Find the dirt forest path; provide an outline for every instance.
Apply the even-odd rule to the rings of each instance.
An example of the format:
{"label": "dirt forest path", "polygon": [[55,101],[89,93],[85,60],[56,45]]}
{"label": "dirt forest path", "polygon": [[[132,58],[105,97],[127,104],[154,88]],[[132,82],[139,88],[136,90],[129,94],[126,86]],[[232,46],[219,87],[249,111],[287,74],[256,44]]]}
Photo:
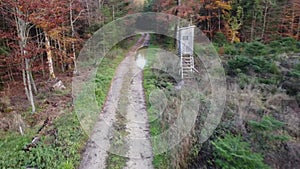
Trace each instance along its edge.
{"label": "dirt forest path", "polygon": [[[148,118],[146,108],[143,86],[143,74],[141,68],[136,64],[135,57],[137,49],[145,44],[148,44],[149,38],[149,34],[143,34],[143,35],[127,54],[125,58],[120,64],[117,69],[110,88],[107,99],[102,112],[100,113],[100,117],[96,124],[88,142],[87,142],[85,150],[82,155],[82,159],[79,169],[103,169],[107,168],[107,160],[110,153],[116,153],[116,155],[126,156],[126,162],[125,169],[153,169],[152,162],[153,158],[149,132]],[[122,133],[126,133],[124,140],[125,144],[122,146],[114,146],[116,137],[122,135]],[[119,131],[116,126],[120,127],[120,125],[115,125],[121,122],[124,127],[123,131]]]}

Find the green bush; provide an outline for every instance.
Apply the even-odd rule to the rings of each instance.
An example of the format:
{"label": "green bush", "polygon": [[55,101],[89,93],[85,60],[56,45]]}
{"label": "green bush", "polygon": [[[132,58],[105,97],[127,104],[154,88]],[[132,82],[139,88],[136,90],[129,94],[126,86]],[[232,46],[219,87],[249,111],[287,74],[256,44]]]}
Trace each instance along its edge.
{"label": "green bush", "polygon": [[263,56],[267,54],[268,52],[267,53],[267,48],[264,44],[260,42],[255,41],[250,43],[245,47],[245,49],[243,53],[244,55],[252,57],[253,56]]}
{"label": "green bush", "polygon": [[278,41],[271,41],[268,45],[268,49],[269,47],[268,52],[268,53],[273,54],[278,54],[282,52],[282,48],[281,50],[282,47],[280,42]]}
{"label": "green bush", "polygon": [[270,168],[270,167],[263,163],[263,156],[262,154],[251,151],[250,144],[244,141],[243,141],[241,136],[234,136],[231,134],[226,134],[224,138],[219,138],[215,141],[211,142],[214,148],[215,164],[219,167],[223,169],[265,169]]}
{"label": "green bush", "polygon": [[248,57],[246,56],[237,56],[228,61],[228,67],[229,71],[231,71],[236,74],[241,73],[248,74],[251,72],[261,73],[265,73],[276,74],[274,75],[280,74],[279,68],[277,66],[273,61],[271,61],[265,57],[261,56]]}
{"label": "green bush", "polygon": [[298,42],[293,38],[289,37],[285,37],[285,38],[280,39],[280,41],[279,41],[281,45],[282,52],[291,53],[299,51],[299,49],[297,47],[298,43],[297,45]]}
{"label": "green bush", "polygon": [[221,47],[222,46],[225,44],[229,44],[228,43],[226,36],[221,32],[217,32],[214,36],[213,38],[213,42],[217,44],[217,46]]}
{"label": "green bush", "polygon": [[255,147],[259,150],[265,150],[270,148],[277,143],[280,142],[289,140],[289,136],[282,134],[276,134],[285,124],[282,122],[277,120],[273,117],[268,115],[263,117],[261,121],[257,122],[258,121],[249,121],[248,123],[252,131],[251,135],[255,144]]}
{"label": "green bush", "polygon": [[223,44],[224,52],[225,54],[232,55],[238,55],[240,53],[236,47],[234,45],[230,44],[225,44],[224,46]]}

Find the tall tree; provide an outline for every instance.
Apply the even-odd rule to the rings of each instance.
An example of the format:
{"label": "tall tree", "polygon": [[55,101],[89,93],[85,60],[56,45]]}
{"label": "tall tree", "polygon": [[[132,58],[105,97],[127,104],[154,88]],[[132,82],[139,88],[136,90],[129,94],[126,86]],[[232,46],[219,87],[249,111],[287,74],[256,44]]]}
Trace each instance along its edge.
{"label": "tall tree", "polygon": [[19,60],[22,65],[21,67],[24,87],[26,95],[30,103],[33,114],[35,111],[35,107],[32,88],[34,83],[32,76],[31,68],[30,63],[32,56],[33,49],[31,51],[32,43],[28,43],[30,31],[33,27],[29,20],[29,16],[31,12],[31,5],[30,1],[22,0],[16,1],[6,0],[1,2],[0,6],[3,13],[7,16],[6,20],[15,28],[16,37],[11,36],[12,40],[16,40],[17,44],[11,43],[9,48],[12,48],[15,52],[10,53],[19,56],[18,60]]}

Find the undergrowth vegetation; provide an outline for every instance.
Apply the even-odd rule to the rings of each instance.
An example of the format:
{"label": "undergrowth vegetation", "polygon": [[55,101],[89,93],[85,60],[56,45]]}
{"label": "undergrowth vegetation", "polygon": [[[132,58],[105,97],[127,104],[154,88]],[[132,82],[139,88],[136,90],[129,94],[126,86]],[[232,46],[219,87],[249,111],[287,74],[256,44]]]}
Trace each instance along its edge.
{"label": "undergrowth vegetation", "polygon": [[[151,98],[151,92],[161,90],[165,95],[169,95],[165,97],[169,97],[172,92],[173,85],[171,81],[168,80],[168,74],[157,69],[153,69],[148,65],[151,65],[152,61],[156,59],[156,52],[155,48],[158,47],[153,45],[147,50],[147,64],[148,66],[144,69],[143,73],[144,79],[143,83],[145,94],[148,116],[150,123],[150,136],[153,137],[162,133],[168,128],[168,122],[163,119],[163,115],[160,115],[166,112],[159,112],[162,111],[156,108],[151,104],[155,104],[156,101],[161,102],[161,100],[152,100],[154,99],[158,99],[155,96]],[[170,152],[167,152],[153,156],[153,162],[154,168],[161,169],[165,169],[169,168],[171,162],[170,159]],[[152,99],[151,101],[149,100]]]}
{"label": "undergrowth vegetation", "polygon": [[262,169],[266,169],[270,168],[263,162],[263,157],[260,153],[255,153],[252,151],[249,143],[244,141],[243,140],[241,136],[235,136],[231,134],[226,134],[224,138],[219,138],[214,141],[211,142],[214,147],[215,164],[219,167],[223,169],[230,169],[234,167],[234,168],[247,169],[255,169],[259,168]]}
{"label": "undergrowth vegetation", "polygon": [[24,168],[28,167],[47,168],[72,169],[79,165],[80,159],[80,150],[82,149],[87,137],[84,132],[81,128],[79,122],[75,113],[67,113],[60,118],[54,121],[54,123],[52,127],[55,133],[47,135],[41,137],[41,141],[36,145],[38,146],[32,148],[28,151],[24,151],[25,146],[30,143],[34,135],[34,129],[31,129],[25,136],[21,136],[16,133],[5,133],[6,136],[0,138],[1,142],[0,150],[0,164],[1,168],[5,169],[12,168]]}
{"label": "undergrowth vegetation", "polygon": [[[176,157],[173,150],[159,155],[155,155],[153,163],[155,168],[200,168],[242,168],[246,169],[263,168],[272,168],[278,164],[285,166],[294,166],[290,163],[285,165],[283,161],[288,159],[280,156],[289,152],[281,147],[289,145],[296,146],[293,142],[298,137],[291,137],[287,126],[295,126],[296,117],[293,121],[289,118],[293,112],[291,106],[283,101],[285,99],[295,100],[296,99],[300,100],[299,87],[300,67],[298,54],[300,43],[291,38],[284,38],[264,44],[260,42],[230,44],[221,35],[214,40],[214,44],[221,56],[226,72],[226,76],[228,80],[228,98],[226,102],[226,107],[221,122],[210,138],[204,143],[197,141],[202,127],[195,127],[195,133],[192,137],[191,145],[184,147],[189,147],[189,157],[183,159],[184,153]],[[172,90],[175,84],[173,79],[169,78],[165,72],[146,68],[144,71],[144,85],[147,102],[147,108],[150,120],[155,114],[149,96],[153,90],[162,90],[169,100],[172,95]],[[150,122],[150,130],[151,136],[158,135],[164,131],[169,123],[162,118]],[[203,120],[196,120],[196,126],[202,126]],[[188,167],[184,166],[184,163],[177,163],[178,160],[184,160]],[[148,56],[147,61],[152,59],[154,53]],[[290,153],[288,157],[296,158]],[[174,149],[180,149],[180,144]],[[199,110],[199,114],[206,113]],[[170,48],[165,46],[161,48]],[[153,38],[154,41],[158,39]],[[282,161],[275,161],[278,159]]]}
{"label": "undergrowth vegetation", "polygon": [[[20,133],[0,131],[0,168],[6,169],[13,168],[27,168],[52,169],[74,169],[78,167],[80,163],[80,155],[88,138],[86,134],[82,129],[76,113],[74,112],[69,112],[66,109],[64,114],[56,119],[46,132],[42,134],[41,138],[37,145],[29,149],[29,151],[24,151],[26,145],[30,144],[40,126],[36,126],[32,128],[27,128],[25,135],[21,136]],[[116,47],[104,57],[101,63],[96,76],[96,87],[95,91],[96,97],[99,107],[102,107],[105,101],[108,90],[116,68],[123,58],[126,50],[119,47]],[[127,44],[123,42],[121,46],[127,47],[135,42],[136,38],[132,40],[127,42]],[[64,91],[56,91],[57,96],[69,94]],[[27,120],[32,121],[29,117]]]}

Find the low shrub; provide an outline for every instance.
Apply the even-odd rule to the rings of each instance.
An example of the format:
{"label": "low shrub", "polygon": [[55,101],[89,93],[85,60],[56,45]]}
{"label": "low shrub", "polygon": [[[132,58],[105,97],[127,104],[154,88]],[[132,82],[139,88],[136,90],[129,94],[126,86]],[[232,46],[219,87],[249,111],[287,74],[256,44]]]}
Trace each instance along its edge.
{"label": "low shrub", "polygon": [[211,142],[214,148],[215,164],[219,167],[223,169],[230,169],[234,168],[245,169],[258,169],[256,168],[264,169],[271,168],[262,162],[264,159],[262,154],[253,152],[250,147],[250,144],[244,141],[243,140],[241,136],[235,136],[231,134],[226,134],[224,138],[219,138],[215,141]]}
{"label": "low shrub", "polygon": [[214,35],[213,40],[213,42],[216,44],[218,44],[216,45],[220,47],[226,44],[228,44],[228,42],[226,37],[222,32],[218,32]]}
{"label": "low shrub", "polygon": [[289,140],[289,136],[282,134],[279,131],[283,128],[285,124],[271,116],[267,115],[266,114],[259,122],[257,121],[251,121],[253,120],[248,121],[248,124],[251,130],[251,132],[252,142],[256,144],[254,146],[257,150],[262,151],[267,150],[278,143]]}
{"label": "low shrub", "polygon": [[297,47],[298,43],[294,38],[288,37],[284,37],[286,38],[281,38],[279,41],[281,45],[281,48],[282,52],[291,53],[296,52],[298,51],[299,53],[299,49]]}
{"label": "low shrub", "polygon": [[245,46],[245,49],[243,53],[246,56],[251,56],[249,57],[256,56],[263,56],[267,54],[268,53],[267,50],[267,46],[260,42],[256,41],[252,42]]}

